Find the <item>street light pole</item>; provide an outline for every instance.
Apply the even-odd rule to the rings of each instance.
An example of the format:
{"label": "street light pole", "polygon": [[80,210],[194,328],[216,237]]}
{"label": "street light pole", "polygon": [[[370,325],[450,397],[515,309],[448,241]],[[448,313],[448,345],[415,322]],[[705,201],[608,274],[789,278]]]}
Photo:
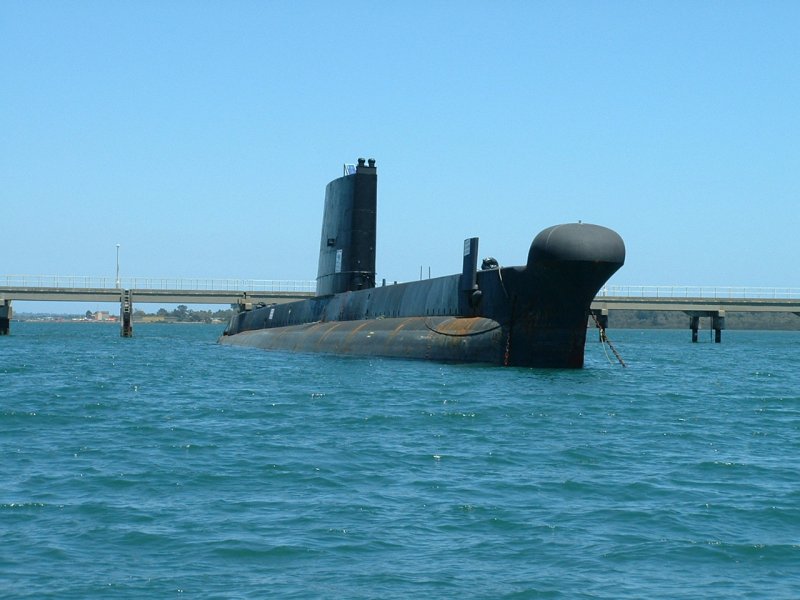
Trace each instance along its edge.
{"label": "street light pole", "polygon": [[116,244],[116,288],[120,289],[119,261],[119,254],[120,244]]}

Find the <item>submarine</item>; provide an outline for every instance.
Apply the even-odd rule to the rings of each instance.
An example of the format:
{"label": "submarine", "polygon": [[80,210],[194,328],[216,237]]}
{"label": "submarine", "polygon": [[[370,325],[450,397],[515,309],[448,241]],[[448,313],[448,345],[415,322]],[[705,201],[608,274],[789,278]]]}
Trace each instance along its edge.
{"label": "submarine", "polygon": [[581,368],[584,364],[584,350],[591,302],[602,286],[625,262],[625,246],[621,237],[610,228],[581,222],[549,226],[534,237],[524,266],[502,266],[492,258],[483,259],[478,269],[478,237],[465,239],[461,273],[417,281],[376,286],[375,252],[376,248],[377,171],[374,159],[358,159],[357,165],[345,165],[345,174],[326,185],[315,297],[302,300],[243,309],[233,316],[219,339],[220,343],[272,350],[415,359],[462,363],[483,363],[500,366],[546,368]]}

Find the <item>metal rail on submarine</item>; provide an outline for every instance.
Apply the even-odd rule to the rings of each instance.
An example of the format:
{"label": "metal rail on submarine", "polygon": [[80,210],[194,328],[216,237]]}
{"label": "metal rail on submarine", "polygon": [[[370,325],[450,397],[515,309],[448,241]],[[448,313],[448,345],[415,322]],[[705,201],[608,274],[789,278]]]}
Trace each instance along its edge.
{"label": "metal rail on submarine", "polygon": [[598,291],[625,262],[624,240],[610,228],[584,223],[556,225],[543,230],[533,239],[525,266],[499,267],[495,261],[487,258],[478,270],[478,238],[465,239],[461,274],[391,285],[375,287],[377,174],[374,160],[359,159],[356,168],[327,184],[315,298],[242,310],[232,317],[219,343],[289,351],[422,359],[455,362],[474,362],[525,367],[582,368],[590,304]]}

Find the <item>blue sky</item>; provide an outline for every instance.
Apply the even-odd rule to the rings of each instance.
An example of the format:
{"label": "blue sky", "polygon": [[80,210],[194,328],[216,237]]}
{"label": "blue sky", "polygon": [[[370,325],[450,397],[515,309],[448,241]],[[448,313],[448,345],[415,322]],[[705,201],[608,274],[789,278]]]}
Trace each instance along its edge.
{"label": "blue sky", "polygon": [[[359,156],[376,158],[379,172],[378,279],[410,280],[429,270],[435,276],[458,272],[463,238],[479,235],[482,255],[493,255],[504,265],[523,264],[532,238],[548,225],[581,220],[617,229],[626,242],[629,259],[611,283],[800,287],[800,2],[363,2],[60,2],[6,0],[0,7],[0,200],[3,213],[0,274],[114,275],[117,243],[123,276],[282,279],[314,279],[325,185]],[[14,303],[20,311],[37,305]]]}

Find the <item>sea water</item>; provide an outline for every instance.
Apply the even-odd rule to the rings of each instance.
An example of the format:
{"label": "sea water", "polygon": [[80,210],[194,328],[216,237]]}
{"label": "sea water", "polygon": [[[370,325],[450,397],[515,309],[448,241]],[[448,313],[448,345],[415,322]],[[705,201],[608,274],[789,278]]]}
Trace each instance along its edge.
{"label": "sea water", "polygon": [[12,323],[11,335],[0,339],[0,592],[2,598],[638,598],[800,598],[800,333],[724,331],[722,344],[690,342],[690,331],[609,331],[626,368],[589,332],[584,370],[539,370],[271,352],[215,344],[222,326],[136,324],[133,339],[120,338],[117,325]]}

